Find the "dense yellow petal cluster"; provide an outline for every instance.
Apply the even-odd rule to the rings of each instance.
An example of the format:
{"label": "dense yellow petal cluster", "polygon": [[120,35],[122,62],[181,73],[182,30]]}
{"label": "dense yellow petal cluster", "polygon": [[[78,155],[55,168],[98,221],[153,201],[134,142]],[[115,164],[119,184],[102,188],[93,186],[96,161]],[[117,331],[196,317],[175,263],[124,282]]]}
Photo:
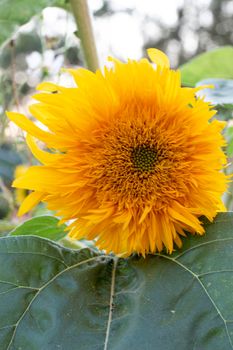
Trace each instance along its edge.
{"label": "dense yellow petal cluster", "polygon": [[[180,71],[170,70],[168,58],[159,50],[151,49],[147,52],[154,64],[145,59],[139,61],[129,60],[126,64],[110,58],[114,67],[93,73],[84,69],[70,70],[78,87],[67,88],[48,83],[42,83],[37,89],[44,91],[34,97],[39,103],[31,105],[30,112],[35,118],[46,126],[48,130],[43,130],[23,115],[15,113],[7,113],[11,119],[28,133],[27,142],[33,154],[43,165],[30,167],[26,174],[14,182],[15,187],[28,189],[32,191],[21,206],[20,214],[24,214],[40,201],[46,202],[49,209],[56,211],[63,221],[70,221],[70,236],[78,239],[85,238],[91,240],[95,239],[98,247],[109,252],[128,255],[135,252],[145,255],[146,253],[160,251],[165,247],[170,254],[176,244],[179,248],[182,244],[180,236],[185,236],[185,232],[203,234],[204,230],[199,218],[202,214],[211,221],[219,210],[225,210],[220,197],[226,188],[226,177],[221,170],[226,160],[221,148],[225,144],[220,132],[225,124],[216,120],[211,120],[215,113],[209,104],[196,97],[197,88],[181,88]],[[38,148],[34,137],[44,142],[50,152],[46,152]]]}

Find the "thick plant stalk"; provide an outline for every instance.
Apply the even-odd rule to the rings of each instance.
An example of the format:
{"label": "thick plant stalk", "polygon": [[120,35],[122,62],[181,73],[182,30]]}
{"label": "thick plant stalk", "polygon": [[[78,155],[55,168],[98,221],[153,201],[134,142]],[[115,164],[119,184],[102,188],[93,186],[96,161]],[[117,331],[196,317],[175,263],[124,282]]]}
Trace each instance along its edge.
{"label": "thick plant stalk", "polygon": [[87,0],[70,0],[71,8],[77,24],[78,28],[79,38],[80,38],[87,66],[90,70],[95,71],[99,68],[98,56],[95,42],[93,28],[89,10]]}

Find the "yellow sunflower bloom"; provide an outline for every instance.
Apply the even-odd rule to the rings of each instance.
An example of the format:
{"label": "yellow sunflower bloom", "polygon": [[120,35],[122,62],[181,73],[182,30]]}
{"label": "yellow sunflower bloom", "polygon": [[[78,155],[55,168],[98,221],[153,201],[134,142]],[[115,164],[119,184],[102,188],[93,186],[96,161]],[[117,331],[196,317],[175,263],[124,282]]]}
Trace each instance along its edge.
{"label": "yellow sunflower bloom", "polygon": [[[171,254],[176,244],[179,248],[182,244],[180,236],[185,236],[185,231],[202,235],[205,231],[198,217],[204,216],[212,221],[218,211],[224,209],[221,197],[226,188],[227,179],[221,170],[227,160],[221,148],[225,143],[221,133],[224,123],[211,119],[215,113],[209,104],[196,97],[197,88],[181,88],[180,72],[169,69],[169,59],[159,50],[151,49],[147,52],[154,64],[145,59],[139,61],[129,60],[126,64],[110,58],[114,67],[93,73],[85,69],[69,70],[77,84],[77,88],[64,88],[51,83],[42,83],[37,89],[44,91],[34,97],[39,103],[31,105],[30,111],[34,117],[47,127],[47,131],[41,129],[23,115],[16,113],[8,113],[9,118],[28,133],[27,142],[33,154],[44,165],[31,167],[25,175],[15,180],[13,186],[34,191],[26,198],[19,211],[19,215],[25,213],[40,201],[47,202],[49,209],[56,211],[63,221],[73,220],[69,227],[71,238],[95,240],[98,247],[109,252],[128,255],[134,252],[144,255],[165,249]],[[51,153],[39,149],[35,142],[34,137],[44,142]]]}

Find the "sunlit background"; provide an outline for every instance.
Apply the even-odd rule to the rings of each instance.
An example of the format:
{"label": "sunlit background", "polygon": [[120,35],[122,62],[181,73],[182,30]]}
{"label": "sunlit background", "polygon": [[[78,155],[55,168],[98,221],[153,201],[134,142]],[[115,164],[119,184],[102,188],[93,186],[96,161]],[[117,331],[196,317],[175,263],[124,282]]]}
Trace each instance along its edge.
{"label": "sunlit background", "polygon": [[[89,4],[94,18],[94,28],[100,60],[103,65],[109,55],[125,60],[129,58],[137,59],[145,55],[145,49],[149,47],[158,47],[167,53],[174,68],[178,66],[197,54],[224,45],[231,45],[233,41],[233,0],[165,0],[161,1],[145,0],[90,0]],[[1,89],[5,91],[1,97],[2,110],[26,95],[43,79],[57,80],[61,83],[67,83],[67,74],[63,76],[60,72],[61,67],[84,65],[77,31],[73,16],[64,10],[56,8],[47,8],[27,24],[21,27],[13,41],[7,43],[0,57]]]}

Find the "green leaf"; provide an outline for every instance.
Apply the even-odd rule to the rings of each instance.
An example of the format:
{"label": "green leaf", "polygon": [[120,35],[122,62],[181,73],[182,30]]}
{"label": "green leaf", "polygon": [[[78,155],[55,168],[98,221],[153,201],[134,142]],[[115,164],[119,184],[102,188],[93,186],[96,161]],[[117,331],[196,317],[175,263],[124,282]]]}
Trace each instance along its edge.
{"label": "green leaf", "polygon": [[6,237],[0,239],[0,338],[1,350],[14,350],[18,349],[29,350],[54,349],[105,350],[148,349],[169,350],[180,349],[226,350],[233,349],[233,331],[233,235],[232,231],[233,213],[220,213],[213,224],[205,223],[206,233],[204,237],[190,237],[185,239],[183,248],[172,255],[158,254],[146,258],[132,257],[128,259],[119,259],[87,249],[72,251],[47,240],[36,237]]}
{"label": "green leaf", "polygon": [[227,121],[232,119],[233,117],[233,105],[218,105],[214,108],[217,109],[217,119]]}
{"label": "green leaf", "polygon": [[226,109],[230,110],[230,108],[233,109],[233,80],[227,79],[208,79],[200,81],[195,86],[211,85],[214,87],[212,88],[207,88],[199,91],[198,94],[200,96],[204,96],[206,101],[211,102],[212,104],[225,106],[226,104]]}
{"label": "green leaf", "polygon": [[227,147],[227,152],[228,156],[232,157],[233,155],[233,126],[231,126],[227,128],[226,131]]}
{"label": "green leaf", "polygon": [[19,26],[24,24],[30,20],[34,16],[40,13],[45,7],[54,6],[60,7],[64,7],[66,2],[65,0],[38,0],[34,1],[28,0],[0,0],[0,9],[1,7],[0,16],[0,24],[1,28],[0,35],[0,45],[6,40],[11,38],[12,34],[17,30]]}
{"label": "green leaf", "polygon": [[66,231],[65,233],[66,225],[58,225],[59,221],[58,219],[52,216],[40,216],[28,220],[26,221],[15,229],[9,234],[12,236],[21,236],[30,235],[42,237],[56,241],[60,240],[61,239],[67,235]]}
{"label": "green leaf", "polygon": [[209,78],[218,78],[229,79],[233,78],[233,64],[232,66],[233,58],[233,47],[229,46],[225,46],[199,55],[185,64],[180,67],[182,80],[183,85],[188,86],[195,86],[196,83],[202,80]]}

